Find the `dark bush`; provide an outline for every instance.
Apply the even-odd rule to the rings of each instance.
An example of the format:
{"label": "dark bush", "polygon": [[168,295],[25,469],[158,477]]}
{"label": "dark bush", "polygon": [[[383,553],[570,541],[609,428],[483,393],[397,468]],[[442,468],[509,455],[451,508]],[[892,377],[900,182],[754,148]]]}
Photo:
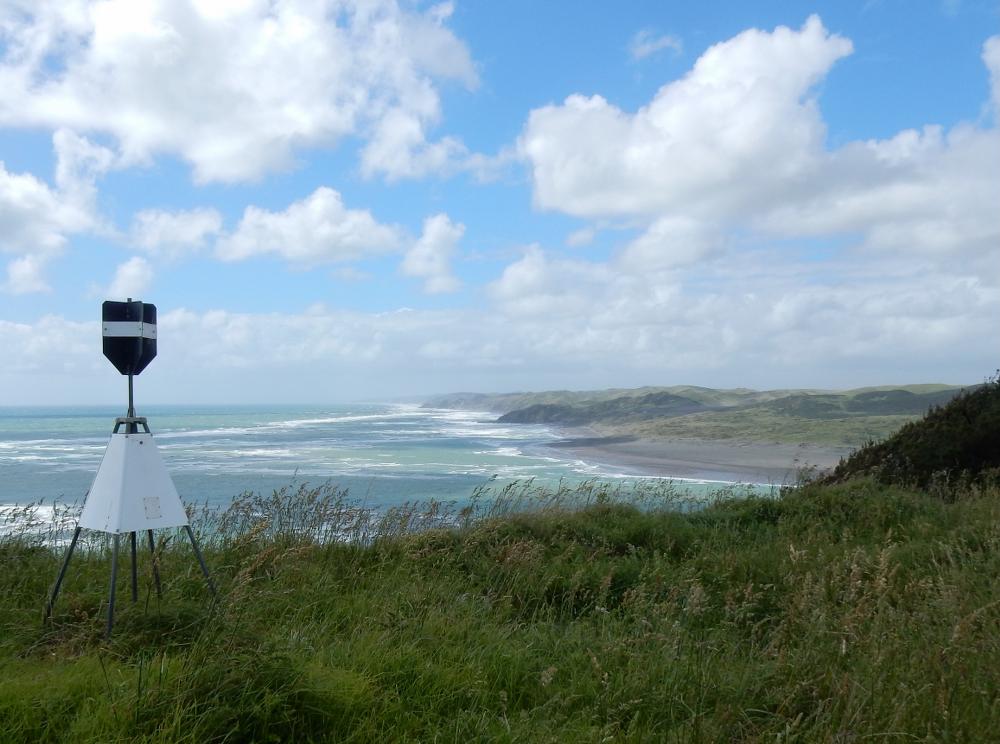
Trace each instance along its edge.
{"label": "dark bush", "polygon": [[[858,477],[871,477],[881,483],[930,488],[936,485],[978,482],[1000,467],[1000,373],[984,385],[964,391],[944,405],[932,408],[923,419],[904,425],[898,432],[881,442],[869,442],[840,463],[824,481],[830,483],[842,482]],[[942,489],[951,493],[955,489]]]}

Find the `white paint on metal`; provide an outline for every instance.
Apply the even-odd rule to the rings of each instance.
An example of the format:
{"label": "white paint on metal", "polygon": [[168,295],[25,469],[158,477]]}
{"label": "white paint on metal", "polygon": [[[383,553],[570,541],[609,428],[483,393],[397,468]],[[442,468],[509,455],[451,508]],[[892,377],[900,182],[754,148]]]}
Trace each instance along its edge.
{"label": "white paint on metal", "polygon": [[182,526],[189,524],[185,509],[150,433],[117,433],[112,434],[105,454],[84,505],[79,524],[83,528],[114,534],[143,530]]}
{"label": "white paint on metal", "polygon": [[104,337],[140,337],[150,339],[157,339],[156,323],[145,323],[141,321],[105,321],[102,325]]}

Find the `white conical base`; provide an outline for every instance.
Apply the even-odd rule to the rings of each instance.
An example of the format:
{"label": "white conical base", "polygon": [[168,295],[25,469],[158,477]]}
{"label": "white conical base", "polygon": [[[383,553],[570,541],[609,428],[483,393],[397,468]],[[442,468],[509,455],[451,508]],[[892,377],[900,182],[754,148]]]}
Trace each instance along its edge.
{"label": "white conical base", "polygon": [[114,534],[187,525],[188,521],[183,505],[150,433],[114,433],[111,437],[94,482],[86,498],[79,524],[83,528]]}

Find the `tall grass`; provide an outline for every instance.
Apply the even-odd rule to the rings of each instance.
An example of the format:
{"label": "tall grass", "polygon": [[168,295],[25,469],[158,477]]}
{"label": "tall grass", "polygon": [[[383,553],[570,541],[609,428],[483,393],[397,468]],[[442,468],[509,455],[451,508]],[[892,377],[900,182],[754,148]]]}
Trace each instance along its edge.
{"label": "tall grass", "polygon": [[729,741],[994,740],[1000,719],[1000,492],[970,487],[947,503],[923,494],[864,481],[836,486],[808,486],[771,499],[721,492],[707,508],[694,510],[673,487],[649,482],[629,491],[596,483],[547,489],[524,483],[484,490],[466,505],[430,504],[377,513],[332,486],[246,495],[222,513],[204,507],[192,515],[220,593],[212,602],[184,536],[167,534],[158,547],[165,596],[157,601],[144,552],[139,603],[129,602],[123,570],[115,635],[109,642],[102,637],[109,564],[108,539],[90,535],[72,563],[51,625],[42,627],[41,611],[61,556],[41,529],[0,531],[0,738],[10,742],[476,741]]}

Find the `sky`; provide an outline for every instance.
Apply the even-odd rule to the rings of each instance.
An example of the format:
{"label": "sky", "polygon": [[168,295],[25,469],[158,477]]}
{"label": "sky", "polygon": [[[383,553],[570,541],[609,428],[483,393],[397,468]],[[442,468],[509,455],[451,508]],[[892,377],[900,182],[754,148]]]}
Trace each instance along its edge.
{"label": "sky", "polygon": [[447,391],[489,392],[692,384],[716,387],[837,388],[917,382],[978,383],[1000,368],[1000,4],[994,0],[884,0],[812,2],[528,2],[369,0],[0,0],[0,405],[113,403],[124,399],[124,381],[101,354],[100,305],[104,299],[138,298],[158,306],[158,356],[136,382],[137,403],[311,403],[412,398]]}

